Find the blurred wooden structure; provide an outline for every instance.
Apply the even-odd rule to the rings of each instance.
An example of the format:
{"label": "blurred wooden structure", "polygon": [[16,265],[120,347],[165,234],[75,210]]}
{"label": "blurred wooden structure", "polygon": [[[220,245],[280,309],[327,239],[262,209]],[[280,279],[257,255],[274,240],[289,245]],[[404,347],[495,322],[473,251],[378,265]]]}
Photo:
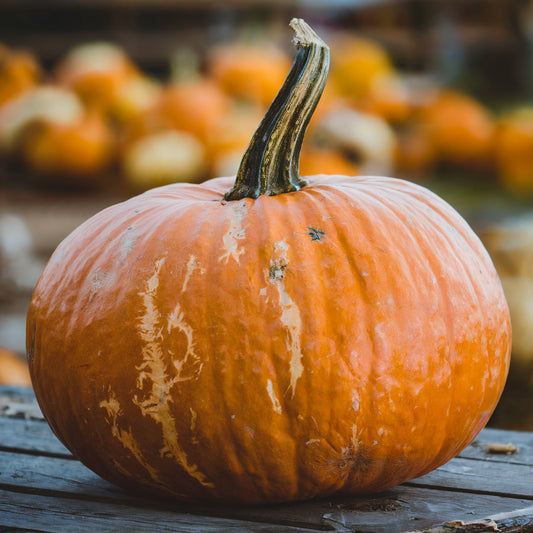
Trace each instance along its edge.
{"label": "blurred wooden structure", "polygon": [[0,0],[0,42],[31,50],[49,67],[74,44],[98,40],[108,40],[121,44],[143,69],[160,74],[166,73],[169,58],[177,49],[185,45],[200,49],[235,35],[245,28],[247,32],[268,31],[283,42],[288,41],[286,27],[288,20],[294,16],[306,18],[310,23],[322,28],[342,28],[375,38],[387,47],[400,67],[415,70],[439,69],[444,76],[455,76],[460,69],[471,77],[482,69],[499,90],[531,92],[532,76],[523,73],[532,69],[533,9],[531,0],[329,0],[233,0],[224,3],[202,0]]}

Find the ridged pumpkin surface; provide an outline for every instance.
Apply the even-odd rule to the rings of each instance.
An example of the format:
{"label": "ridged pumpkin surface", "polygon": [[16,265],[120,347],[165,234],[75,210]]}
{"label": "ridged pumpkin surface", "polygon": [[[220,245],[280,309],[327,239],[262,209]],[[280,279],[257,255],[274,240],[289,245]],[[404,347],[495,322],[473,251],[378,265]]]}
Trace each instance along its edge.
{"label": "ridged pumpkin surface", "polygon": [[493,265],[475,234],[451,207],[421,186],[390,178],[318,176],[298,192],[225,202],[222,197],[234,181],[223,177],[200,185],[178,184],[155,189],[99,213],[71,234],[55,251],[37,286],[28,313],[28,354],[34,388],[45,417],[64,444],[96,473],[119,485],[185,499],[252,503],[296,500],[337,493],[377,492],[438,467],[470,443],[488,420],[502,391],[509,361],[510,326],[507,306]]}

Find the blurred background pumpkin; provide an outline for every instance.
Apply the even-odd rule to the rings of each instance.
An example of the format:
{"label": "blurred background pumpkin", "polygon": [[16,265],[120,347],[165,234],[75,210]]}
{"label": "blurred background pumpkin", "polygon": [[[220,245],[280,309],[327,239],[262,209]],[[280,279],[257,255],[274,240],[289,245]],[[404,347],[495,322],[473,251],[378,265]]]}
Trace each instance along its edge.
{"label": "blurred background pumpkin", "polygon": [[[458,209],[484,240],[504,280],[515,323],[515,350],[510,381],[494,420],[501,427],[533,427],[533,415],[514,416],[517,402],[533,413],[533,363],[524,354],[533,322],[526,290],[515,289],[526,284],[527,274],[509,274],[510,265],[525,264],[533,244],[533,227],[529,222],[533,201],[533,0],[437,0],[395,0],[266,2],[255,0],[224,3],[165,2],[99,3],[58,1],[50,5],[34,0],[11,2],[0,5],[0,204],[0,306],[0,344],[24,361],[24,315],[35,278],[57,243],[86,218],[106,206],[144,190],[173,181],[198,181],[235,173],[253,132],[290,68],[293,52],[286,28],[292,16],[303,17],[330,42],[332,60],[329,81],[306,136],[300,162],[301,174],[387,174],[422,183],[437,192]],[[510,246],[509,225],[520,228],[521,246]]]}

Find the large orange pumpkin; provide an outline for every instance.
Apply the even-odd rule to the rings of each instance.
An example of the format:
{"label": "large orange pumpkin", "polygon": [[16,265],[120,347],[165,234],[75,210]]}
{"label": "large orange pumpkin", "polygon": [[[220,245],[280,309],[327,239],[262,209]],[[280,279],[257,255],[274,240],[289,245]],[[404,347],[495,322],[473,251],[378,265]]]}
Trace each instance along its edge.
{"label": "large orange pumpkin", "polygon": [[508,310],[496,272],[482,244],[459,214],[429,190],[405,181],[379,177],[316,176],[304,181],[298,176],[298,156],[305,129],[326,78],[329,50],[302,20],[293,21],[300,47],[290,76],[267,113],[244,156],[234,187],[230,178],[217,178],[199,185],[175,184],[152,190],[95,215],[61,243],[45,269],[32,297],[27,324],[28,359],[36,395],[50,427],[74,454],[101,476],[123,487],[181,499],[247,503],[289,501],[341,493],[376,492],[436,468],[469,444],[489,419],[504,385],[509,361],[510,331]]}

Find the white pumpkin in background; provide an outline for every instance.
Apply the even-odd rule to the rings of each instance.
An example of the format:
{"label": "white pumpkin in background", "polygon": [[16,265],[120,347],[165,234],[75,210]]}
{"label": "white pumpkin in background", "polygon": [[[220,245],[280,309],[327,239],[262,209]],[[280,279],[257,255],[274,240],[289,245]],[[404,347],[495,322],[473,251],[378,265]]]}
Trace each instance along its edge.
{"label": "white pumpkin in background", "polygon": [[170,130],[146,136],[133,143],[126,149],[122,162],[122,172],[126,182],[135,188],[143,190],[171,183],[183,181],[199,181],[205,177],[206,170],[205,157],[205,150],[202,144],[193,136],[187,133],[175,130]]}
{"label": "white pumpkin in background", "polygon": [[313,136],[318,144],[330,148],[337,149],[354,156],[361,173],[366,174],[389,175],[393,169],[397,140],[395,132],[387,122],[380,117],[352,109],[348,107],[339,107],[325,114],[316,121],[313,131]]}
{"label": "white pumpkin in background", "polygon": [[55,81],[60,85],[75,91],[87,105],[108,109],[116,94],[123,85],[141,76],[140,71],[122,48],[114,43],[102,42],[91,42],[82,44],[72,48],[58,63],[55,70]]}
{"label": "white pumpkin in background", "polygon": [[494,224],[479,231],[480,236],[492,258],[501,280],[504,291],[510,310],[513,336],[512,347],[512,361],[521,371],[526,368],[533,370],[533,215],[508,219]]}
{"label": "white pumpkin in background", "polygon": [[0,108],[0,145],[4,151],[9,153],[16,150],[18,140],[26,127],[38,121],[51,122],[57,124],[69,124],[81,120],[85,112],[84,107],[78,96],[69,90],[52,86],[40,86],[23,93]]}

